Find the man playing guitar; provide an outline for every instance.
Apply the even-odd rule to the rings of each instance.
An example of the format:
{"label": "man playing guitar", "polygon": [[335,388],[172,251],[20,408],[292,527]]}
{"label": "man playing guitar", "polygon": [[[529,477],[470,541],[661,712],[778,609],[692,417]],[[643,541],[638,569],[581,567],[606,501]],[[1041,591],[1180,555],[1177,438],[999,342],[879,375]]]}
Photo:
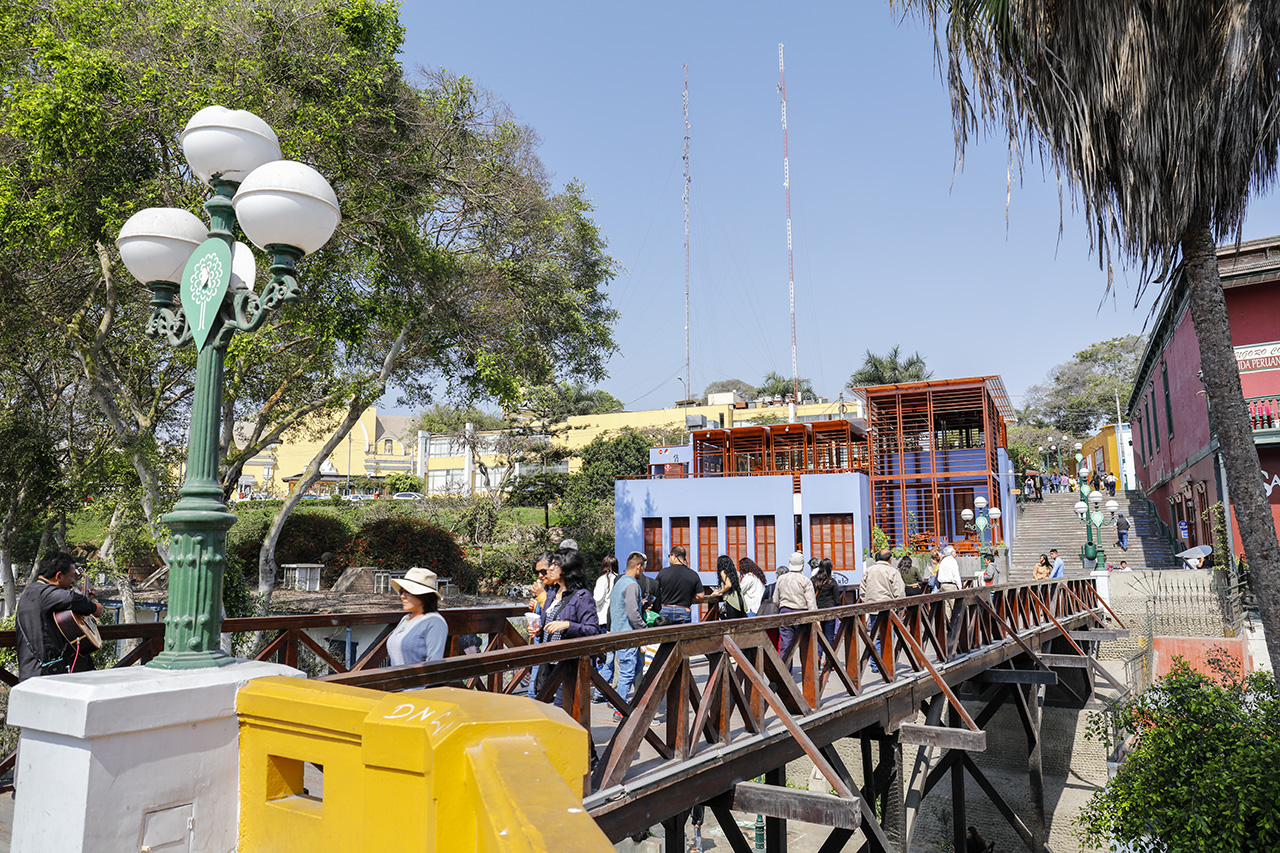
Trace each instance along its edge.
{"label": "man playing guitar", "polygon": [[76,559],[63,551],[47,555],[40,561],[36,580],[29,584],[18,602],[17,617],[19,680],[23,681],[36,676],[88,671],[93,668],[90,653],[93,649],[86,643],[69,641],[55,621],[55,614],[66,611],[83,616],[100,616],[103,607],[86,596],[72,589],[80,574]]}

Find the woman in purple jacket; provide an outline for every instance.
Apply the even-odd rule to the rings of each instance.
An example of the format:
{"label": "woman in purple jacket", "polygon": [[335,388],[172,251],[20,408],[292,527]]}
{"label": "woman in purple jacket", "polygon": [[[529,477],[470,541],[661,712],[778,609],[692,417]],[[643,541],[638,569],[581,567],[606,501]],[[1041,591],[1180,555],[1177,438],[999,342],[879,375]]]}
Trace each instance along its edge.
{"label": "woman in purple jacket", "polygon": [[[586,587],[588,582],[585,562],[578,550],[562,548],[553,554],[543,581],[548,596],[542,610],[541,624],[538,636],[540,643],[596,635],[600,633],[595,601],[592,592]],[[555,670],[555,664],[545,664],[540,668],[537,692]],[[557,690],[556,704],[560,704],[560,696]]]}

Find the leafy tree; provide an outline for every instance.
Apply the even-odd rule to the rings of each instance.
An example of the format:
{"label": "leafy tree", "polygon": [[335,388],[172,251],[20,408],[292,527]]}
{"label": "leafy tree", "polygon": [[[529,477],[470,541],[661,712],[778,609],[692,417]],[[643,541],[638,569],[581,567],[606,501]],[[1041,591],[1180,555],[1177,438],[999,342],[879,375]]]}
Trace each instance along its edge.
{"label": "leafy tree", "polygon": [[1092,796],[1078,817],[1082,839],[1090,847],[1106,849],[1113,840],[1141,853],[1172,851],[1211,851],[1223,853],[1280,849],[1280,821],[1276,820],[1275,805],[1280,796],[1280,695],[1273,673],[1260,671],[1245,676],[1232,664],[1221,658],[1210,662],[1217,678],[1194,671],[1185,661],[1177,658],[1172,671],[1143,693],[1118,705],[1108,720],[1094,719],[1091,733],[1108,736],[1108,722],[1121,737],[1133,736],[1132,748],[1116,776]]}
{"label": "leafy tree", "polygon": [[904,359],[900,353],[900,345],[896,345],[883,355],[878,355],[867,349],[863,365],[850,376],[847,387],[854,388],[923,381],[932,377],[934,372],[927,370],[925,360],[917,351]]}
{"label": "leafy tree", "polygon": [[642,474],[647,470],[652,443],[637,430],[627,428],[612,437],[599,436],[584,447],[581,454],[582,465],[578,472],[571,476],[565,496],[566,509],[586,506],[612,500],[614,495],[614,481],[621,476]]}
{"label": "leafy tree", "polygon": [[[774,370],[766,373],[756,391],[756,397],[761,398],[785,398],[794,395],[795,383]],[[805,378],[799,378],[798,383],[800,394],[800,400],[814,395],[812,384],[810,380]]]}
{"label": "leafy tree", "polygon": [[1003,122],[1012,166],[1020,168],[1025,153],[1039,154],[1078,199],[1102,268],[1111,270],[1113,253],[1139,269],[1138,299],[1151,281],[1186,292],[1200,350],[1200,361],[1246,555],[1257,576],[1260,607],[1272,659],[1280,659],[1280,547],[1266,494],[1260,487],[1260,466],[1238,373],[1217,260],[1217,243],[1238,235],[1252,191],[1266,191],[1275,180],[1280,159],[1280,118],[1274,108],[1280,95],[1280,21],[1270,3],[1248,0],[1151,4],[1128,1],[1098,4],[1021,0],[957,3],[940,0],[896,0],[896,6],[917,8],[932,27],[947,58],[957,153],[962,158],[969,131]]}
{"label": "leafy tree", "polygon": [[461,436],[465,429],[466,424],[470,423],[478,430],[496,430],[505,428],[508,424],[505,418],[484,411],[474,406],[456,407],[437,403],[419,415],[413,429],[426,431],[435,435]]}
{"label": "leafy tree", "polygon": [[49,500],[59,485],[59,474],[50,437],[36,422],[20,413],[0,412],[0,569],[4,582],[5,616],[13,613],[17,604],[11,558],[17,534],[36,517],[45,501]]}
{"label": "leafy tree", "polygon": [[1144,335],[1126,335],[1093,344],[1078,353],[1069,361],[1055,366],[1049,372],[1046,383],[1032,386],[1027,391],[1026,405],[1032,418],[1056,430],[1089,436],[1106,423],[1114,423],[1119,405],[1126,402],[1132,390],[1146,342]]}
{"label": "leafy tree", "polygon": [[[533,131],[516,124],[505,106],[465,78],[430,72],[419,89],[406,82],[397,59],[403,34],[395,4],[381,0],[227,0],[207,5],[188,0],[25,1],[0,11],[11,38],[0,76],[0,142],[8,155],[0,174],[0,257],[5,297],[66,339],[85,386],[128,454],[141,484],[144,513],[155,530],[169,496],[155,449],[157,435],[180,436],[190,397],[194,352],[151,343],[141,334],[148,313],[141,287],[117,287],[118,260],[109,247],[124,218],[153,203],[197,209],[207,192],[186,170],[177,142],[187,116],[233,91],[277,130],[285,157],[311,162],[334,183],[345,216],[331,243],[303,263],[307,299],[274,317],[266,329],[234,339],[228,353],[223,439],[225,489],[233,488],[243,462],[292,428],[319,422],[333,429],[293,495],[283,503],[258,559],[264,603],[274,584],[273,540],[333,449],[392,381],[409,401],[425,402],[443,376],[455,388],[512,402],[522,385],[548,382],[553,375],[597,379],[610,349],[613,315],[601,286],[614,269],[580,184],[553,194],[536,155]],[[236,418],[248,426],[241,440],[231,426]]]}
{"label": "leafy tree", "polygon": [[392,494],[403,492],[423,492],[423,482],[421,478],[404,472],[396,472],[386,476],[385,481],[386,491]]}
{"label": "leafy tree", "polygon": [[742,380],[734,378],[712,382],[704,389],[702,400],[705,404],[710,395],[729,392],[738,392],[744,399],[751,400],[758,394],[756,388]]}

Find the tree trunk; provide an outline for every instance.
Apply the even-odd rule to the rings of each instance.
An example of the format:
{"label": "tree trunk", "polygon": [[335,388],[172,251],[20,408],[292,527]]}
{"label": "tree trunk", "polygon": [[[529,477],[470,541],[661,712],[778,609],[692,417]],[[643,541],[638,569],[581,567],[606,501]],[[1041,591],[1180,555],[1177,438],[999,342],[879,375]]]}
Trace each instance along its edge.
{"label": "tree trunk", "polygon": [[1213,409],[1217,435],[1226,470],[1228,487],[1250,570],[1254,578],[1269,655],[1273,662],[1280,662],[1280,550],[1271,509],[1262,481],[1261,467],[1244,398],[1230,332],[1229,318],[1219,275],[1215,242],[1204,213],[1194,218],[1182,239],[1186,282],[1190,298],[1190,308],[1199,344],[1203,382]]}
{"label": "tree trunk", "polygon": [[0,579],[3,583],[3,595],[4,611],[2,615],[6,617],[12,615],[16,612],[16,586],[11,558],[12,553],[9,541],[10,537],[6,536],[0,543]]}
{"label": "tree trunk", "polygon": [[402,352],[414,324],[407,323],[389,349],[378,374],[359,384],[353,392],[346,414],[338,427],[306,466],[303,478],[284,502],[274,518],[262,545],[259,556],[259,580],[257,610],[259,615],[267,616],[276,578],[275,548],[288,517],[310,487],[319,479],[321,466],[353,428],[366,408],[383,395],[390,374]]}
{"label": "tree trunk", "polygon": [[55,523],[54,518],[48,518],[44,524],[40,541],[36,551],[36,555],[26,579],[27,584],[34,582],[37,575],[39,561],[49,550],[52,542]]}

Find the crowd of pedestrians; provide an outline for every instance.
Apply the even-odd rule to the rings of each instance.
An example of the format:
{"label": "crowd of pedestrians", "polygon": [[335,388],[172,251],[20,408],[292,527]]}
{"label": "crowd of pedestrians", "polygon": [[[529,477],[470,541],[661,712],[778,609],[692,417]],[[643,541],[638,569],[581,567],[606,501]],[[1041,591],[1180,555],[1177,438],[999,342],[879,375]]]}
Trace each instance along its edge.
{"label": "crowd of pedestrians", "polygon": [[[686,548],[676,545],[669,550],[667,564],[654,571],[646,554],[638,551],[628,554],[624,566],[613,556],[603,558],[593,584],[589,582],[583,558],[573,541],[565,541],[557,550],[541,553],[533,559],[534,580],[530,592],[528,622],[530,643],[542,644],[570,638],[689,623],[696,605],[716,608],[715,617],[722,620],[830,609],[849,603],[830,558],[806,560],[802,552],[793,553],[786,564],[777,566],[774,583],[769,583],[762,569],[749,557],[736,561],[724,554],[716,562],[717,586],[708,590],[699,574],[689,566]],[[959,589],[963,583],[955,548],[950,546],[929,554],[929,565],[919,565],[909,555],[895,561],[892,551],[883,549],[865,569],[858,600],[872,603],[906,596]],[[596,658],[598,675],[629,703],[644,666],[644,642],[638,637],[636,645]],[[531,698],[542,694],[555,664],[535,667],[526,690]],[[770,633],[780,652],[787,656],[798,638],[795,626],[785,625]],[[819,623],[829,646],[835,646],[840,621],[832,618]],[[983,579],[987,583],[999,582],[994,557],[985,562]],[[558,689],[549,699],[559,704],[563,691]],[[593,702],[605,701],[600,692],[593,690]]]}

